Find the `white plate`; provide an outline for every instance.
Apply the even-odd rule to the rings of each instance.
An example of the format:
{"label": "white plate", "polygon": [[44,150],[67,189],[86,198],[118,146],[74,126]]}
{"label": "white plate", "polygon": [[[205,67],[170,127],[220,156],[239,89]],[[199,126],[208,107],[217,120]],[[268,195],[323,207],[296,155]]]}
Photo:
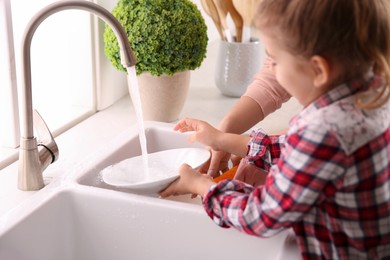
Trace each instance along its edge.
{"label": "white plate", "polygon": [[143,160],[142,156],[133,157],[122,161],[116,164],[107,167],[101,171],[103,181],[108,184],[114,186],[126,188],[143,193],[156,193],[167,187],[169,184],[177,178],[179,174],[178,169],[184,162],[193,168],[197,168],[206,162],[210,157],[210,153],[208,150],[200,148],[181,148],[179,149],[172,149],[148,154],[149,173],[145,172],[144,173]]}

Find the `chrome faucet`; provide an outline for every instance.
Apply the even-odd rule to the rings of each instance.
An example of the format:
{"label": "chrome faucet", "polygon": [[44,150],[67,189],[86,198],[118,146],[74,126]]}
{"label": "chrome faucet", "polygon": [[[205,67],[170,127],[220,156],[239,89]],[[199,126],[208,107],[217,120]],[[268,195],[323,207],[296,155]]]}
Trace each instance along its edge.
{"label": "chrome faucet", "polygon": [[[121,52],[121,63],[126,68],[133,67],[137,61],[132,51],[125,31],[115,17],[108,11],[102,7],[89,1],[77,0],[69,0],[56,2],[44,8],[34,16],[26,27],[22,41],[22,75],[21,102],[22,106],[21,113],[21,136],[19,154],[19,165],[18,188],[26,191],[38,190],[44,187],[43,176],[43,171],[52,163],[58,159],[59,151],[56,143],[52,135],[43,120],[37,112],[33,114],[32,103],[31,70],[31,61],[30,48],[32,39],[35,32],[39,25],[49,16],[60,11],[68,9],[78,9],[87,11],[97,16],[110,26],[114,32],[118,40]],[[34,127],[33,123],[35,123],[35,128],[41,137],[39,144],[33,132]]]}

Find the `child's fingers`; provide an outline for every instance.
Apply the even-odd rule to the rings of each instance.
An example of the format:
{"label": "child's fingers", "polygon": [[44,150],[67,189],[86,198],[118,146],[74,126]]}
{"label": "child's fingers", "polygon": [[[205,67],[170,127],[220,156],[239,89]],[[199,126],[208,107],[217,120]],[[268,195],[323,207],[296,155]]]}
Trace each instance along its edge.
{"label": "child's fingers", "polygon": [[195,132],[191,134],[187,137],[187,140],[191,143],[195,142],[196,140],[197,142],[196,136],[196,132]]}
{"label": "child's fingers", "polygon": [[195,131],[197,131],[199,127],[200,125],[201,127],[204,122],[200,120],[190,118],[186,118],[181,120],[175,125],[174,130],[182,132]]}
{"label": "child's fingers", "polygon": [[183,132],[192,131],[193,129],[191,122],[192,120],[188,118],[186,118],[181,120],[174,126],[174,130],[177,131]]}
{"label": "child's fingers", "polygon": [[163,190],[159,192],[159,196],[163,198],[169,197],[170,196],[175,195],[175,187],[177,183],[178,182],[180,177],[178,178],[174,181],[167,187]]}

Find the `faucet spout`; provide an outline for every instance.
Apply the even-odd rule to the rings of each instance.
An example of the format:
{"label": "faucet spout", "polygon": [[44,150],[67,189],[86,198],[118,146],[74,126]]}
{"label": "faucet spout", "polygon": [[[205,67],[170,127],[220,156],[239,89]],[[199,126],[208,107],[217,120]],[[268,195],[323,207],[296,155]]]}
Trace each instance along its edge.
{"label": "faucet spout", "polygon": [[121,52],[121,61],[123,66],[127,68],[135,66],[136,62],[135,56],[131,49],[126,33],[116,18],[108,11],[102,7],[92,2],[81,0],[69,0],[56,2],[44,8],[35,15],[27,26],[23,35],[21,59],[22,65],[22,75],[21,102],[22,106],[21,113],[21,134],[19,156],[19,165],[18,188],[22,190],[40,190],[44,185],[42,174],[48,165],[58,159],[58,149],[53,138],[49,138],[48,143],[38,144],[33,132],[33,113],[32,98],[31,75],[31,58],[30,49],[33,36],[36,30],[43,21],[51,15],[60,11],[70,9],[77,9],[87,11],[97,16],[110,26],[114,32],[118,40]]}

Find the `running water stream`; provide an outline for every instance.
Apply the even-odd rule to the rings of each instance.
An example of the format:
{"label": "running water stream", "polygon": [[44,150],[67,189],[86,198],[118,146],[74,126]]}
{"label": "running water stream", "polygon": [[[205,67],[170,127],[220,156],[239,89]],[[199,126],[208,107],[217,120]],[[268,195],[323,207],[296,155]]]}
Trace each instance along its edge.
{"label": "running water stream", "polygon": [[147,151],[147,139],[146,139],[141,100],[135,67],[127,68],[128,74],[128,86],[136,116],[139,140],[141,148],[141,156],[137,156],[126,159],[103,169],[100,173],[104,182],[113,186],[124,187],[143,193],[155,193],[164,188],[178,176],[178,169],[184,162],[194,168],[198,167],[209,159],[210,155],[208,150],[184,148],[180,149],[169,149],[149,154]]}
{"label": "running water stream", "polygon": [[143,114],[142,109],[138,83],[137,79],[135,66],[129,67],[127,69],[128,74],[127,79],[128,83],[128,87],[131,98],[136,115],[137,124],[138,128],[139,139],[141,148],[143,165],[144,177],[148,181],[150,177],[149,170],[148,154],[147,149],[147,143],[143,118]]}

